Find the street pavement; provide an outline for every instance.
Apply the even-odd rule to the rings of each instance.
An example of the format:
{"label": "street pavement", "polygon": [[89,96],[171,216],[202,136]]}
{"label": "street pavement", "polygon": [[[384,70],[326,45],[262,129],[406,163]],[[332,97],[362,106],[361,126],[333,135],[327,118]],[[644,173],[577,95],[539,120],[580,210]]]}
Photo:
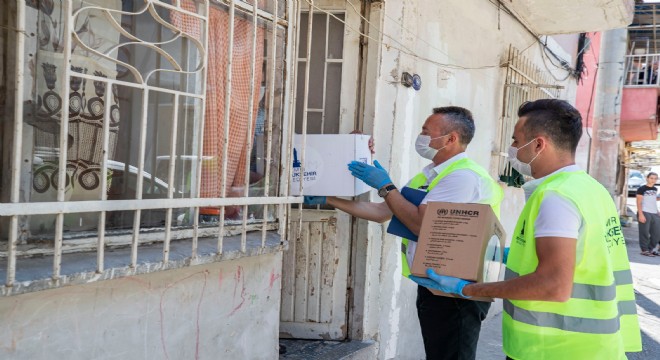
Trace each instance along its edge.
{"label": "street pavement", "polygon": [[[638,353],[627,353],[629,360],[655,360],[660,359],[660,257],[647,257],[640,254],[638,235],[637,222],[633,221],[630,227],[623,228],[634,281],[634,286],[636,293],[637,309],[642,335],[643,351]],[[501,359],[505,358],[502,351],[501,320],[501,311],[491,315],[483,324],[476,358],[480,360]],[[635,214],[636,208],[634,198],[628,198],[629,213]],[[497,304],[490,310],[501,309],[501,305]]]}

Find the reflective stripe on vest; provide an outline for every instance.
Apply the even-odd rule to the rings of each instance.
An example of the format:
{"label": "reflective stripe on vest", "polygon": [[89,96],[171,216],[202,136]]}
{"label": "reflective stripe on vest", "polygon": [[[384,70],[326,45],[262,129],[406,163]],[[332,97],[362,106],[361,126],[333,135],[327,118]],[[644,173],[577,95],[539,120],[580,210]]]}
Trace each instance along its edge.
{"label": "reflective stripe on vest", "polygon": [[517,359],[625,359],[625,352],[641,351],[641,341],[631,274],[625,244],[616,208],[608,192],[599,183],[582,171],[554,173],[540,184],[528,200],[518,220],[512,239],[505,276],[506,280],[533,273],[538,265],[534,224],[545,193],[550,191],[572,201],[583,218],[583,230],[576,246],[583,248],[583,257],[577,261],[574,273],[571,296],[567,302],[504,300],[503,329],[503,349],[509,357]]}
{"label": "reflective stripe on vest", "polygon": [[[503,196],[503,192],[499,185],[497,184],[484,168],[469,158],[464,158],[455,161],[442,171],[431,181],[426,189],[427,192],[431,191],[442,179],[451,173],[458,170],[467,169],[472,171],[480,177],[482,181],[486,182],[490,186],[491,194],[490,198],[484,199],[481,203],[490,205],[499,219],[500,213],[499,209]],[[407,277],[411,274],[409,265],[406,257],[409,239],[402,238],[401,252],[402,266],[402,276]],[[428,180],[423,172],[416,175],[410,182],[409,187],[414,189],[418,189],[426,184]]]}
{"label": "reflective stripe on vest", "polygon": [[504,309],[513,320],[536,326],[554,328],[566,331],[595,334],[612,334],[618,332],[620,328],[620,317],[624,315],[636,315],[636,302],[631,300],[618,303],[618,314],[616,317],[607,319],[591,319],[569,316],[564,316],[553,313],[526,310],[515,306],[510,301],[505,299],[503,302]]}
{"label": "reflective stripe on vest", "polygon": [[[610,301],[616,299],[616,293],[617,285],[622,285],[633,284],[632,279],[632,273],[628,270],[614,271],[614,281],[612,284],[604,286],[587,284],[575,283],[573,285],[571,298],[580,299],[585,299],[599,301]],[[519,277],[519,275],[507,267],[505,273],[505,279],[507,280]]]}

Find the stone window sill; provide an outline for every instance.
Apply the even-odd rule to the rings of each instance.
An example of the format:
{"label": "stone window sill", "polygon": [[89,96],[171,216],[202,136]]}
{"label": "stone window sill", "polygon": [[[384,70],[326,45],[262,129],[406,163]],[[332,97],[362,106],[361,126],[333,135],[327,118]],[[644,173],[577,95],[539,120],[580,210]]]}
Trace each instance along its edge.
{"label": "stone window sill", "polygon": [[[52,279],[53,263],[53,255],[48,255],[17,259],[16,270],[16,282],[11,286],[3,285],[0,289],[0,296],[8,296],[61,287],[143,274],[247,257],[275,253],[283,250],[285,246],[277,230],[266,231],[266,245],[262,247],[262,231],[247,232],[246,251],[241,252],[241,235],[228,236],[224,238],[222,255],[217,253],[217,237],[206,237],[198,239],[197,257],[192,258],[192,239],[175,240],[170,243],[169,262],[163,263],[163,242],[139,245],[137,267],[130,267],[131,247],[107,248],[104,253],[104,271],[97,273],[97,251],[62,254],[61,276],[56,280]],[[0,259],[0,279],[7,279],[7,257]]]}

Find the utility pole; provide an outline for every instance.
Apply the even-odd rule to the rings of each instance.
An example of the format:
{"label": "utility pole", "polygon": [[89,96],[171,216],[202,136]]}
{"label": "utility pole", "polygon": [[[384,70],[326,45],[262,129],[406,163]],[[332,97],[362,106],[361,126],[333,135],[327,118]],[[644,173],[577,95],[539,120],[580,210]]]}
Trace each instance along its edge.
{"label": "utility pole", "polygon": [[627,28],[622,28],[602,32],[601,45],[598,67],[593,122],[593,140],[590,151],[590,165],[589,174],[597,180],[606,188],[617,203],[617,177],[619,166],[619,152],[621,139],[619,135],[626,49],[627,45]]}

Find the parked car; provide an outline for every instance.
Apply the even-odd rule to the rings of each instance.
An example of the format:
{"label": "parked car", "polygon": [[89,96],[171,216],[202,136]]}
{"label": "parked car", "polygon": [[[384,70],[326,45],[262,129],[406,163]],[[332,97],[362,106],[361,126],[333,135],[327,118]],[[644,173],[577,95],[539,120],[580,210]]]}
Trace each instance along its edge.
{"label": "parked car", "polygon": [[645,180],[644,176],[640,171],[636,170],[629,170],[628,185],[628,196],[635,196],[637,191],[640,186],[644,185],[646,181]]}
{"label": "parked car", "polygon": [[[100,169],[98,165],[78,168],[74,165],[68,165],[66,177],[67,191],[65,197],[67,201],[83,201],[98,200],[100,196]],[[135,166],[112,160],[108,160],[107,167],[108,171],[106,192],[108,200],[116,200],[135,199],[138,176],[138,170]],[[35,156],[33,161],[34,167],[31,198],[33,202],[55,201],[56,197],[58,176],[56,158],[49,157],[47,162],[40,156]],[[94,231],[98,225],[99,212],[66,214],[64,218],[64,228],[65,232],[76,231]],[[145,171],[143,173],[142,199],[163,199],[168,197],[169,184]],[[132,229],[135,211],[106,211],[106,230]],[[30,221],[30,231],[32,235],[49,235],[54,231],[55,223],[55,215],[46,216],[31,216]],[[149,209],[141,212],[141,228],[159,228],[165,225],[167,209]],[[184,225],[188,208],[174,208],[172,214],[175,225]],[[180,198],[185,196],[180,190],[174,189],[174,198]]]}

